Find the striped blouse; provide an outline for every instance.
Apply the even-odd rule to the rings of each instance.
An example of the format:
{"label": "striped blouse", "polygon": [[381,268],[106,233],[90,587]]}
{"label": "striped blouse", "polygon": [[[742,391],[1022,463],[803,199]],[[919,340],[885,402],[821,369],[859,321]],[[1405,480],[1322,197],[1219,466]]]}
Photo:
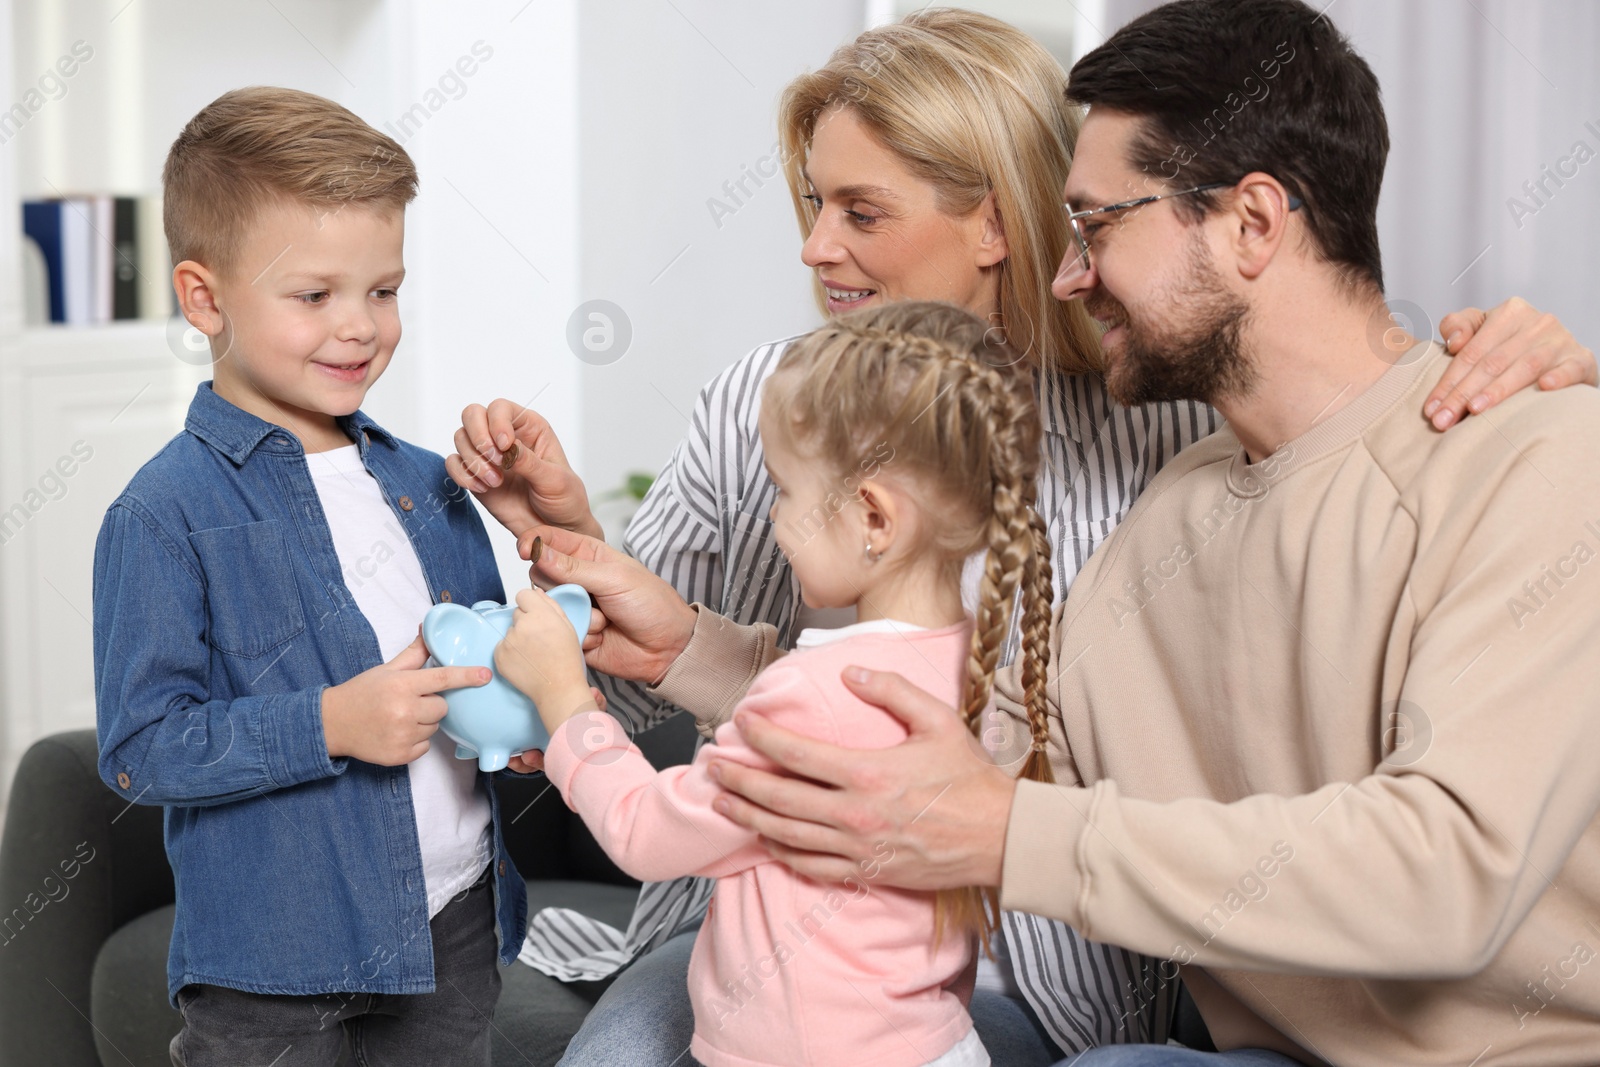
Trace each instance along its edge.
{"label": "striped blouse", "polygon": [[[768,518],[776,490],[766,473],[757,429],[760,388],[792,338],[763,345],[718,375],[700,394],[688,436],[679,444],[627,529],[624,548],[675,587],[680,594],[740,623],[769,623],[777,629],[779,645],[788,648],[800,629],[798,588]],[[1183,448],[1218,428],[1221,418],[1199,402],[1173,402],[1126,409],[1111,401],[1099,377],[1044,371],[1037,376],[1037,396],[1044,429],[1037,506],[1051,537],[1056,602],[1060,602],[1080,568],[1126,513],[1156,472]],[[1064,1053],[1122,1041],[1165,1043],[1175,1001],[1176,984],[1153,958],[1086,940],[1064,924],[1027,914],[1007,912],[999,954],[1009,962],[1015,984]],[[712,882],[691,877],[644,885],[629,927],[623,932],[569,909],[547,908],[532,917],[521,960],[565,981],[604,977],[701,918],[711,895]],[[642,685],[599,675],[611,712],[634,733],[681,711]],[[1003,658],[1015,655],[1015,631]]]}

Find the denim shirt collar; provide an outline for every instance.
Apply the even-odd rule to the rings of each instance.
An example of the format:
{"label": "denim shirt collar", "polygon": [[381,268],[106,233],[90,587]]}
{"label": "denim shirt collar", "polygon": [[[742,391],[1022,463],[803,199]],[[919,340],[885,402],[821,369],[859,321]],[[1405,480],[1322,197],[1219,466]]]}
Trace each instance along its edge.
{"label": "denim shirt collar", "polygon": [[[276,450],[299,452],[303,447],[293,434],[236,406],[215,393],[211,380],[199,385],[186,417],[185,429],[226,456],[236,467],[241,466],[262,443],[275,435],[283,444]],[[370,435],[379,436],[393,448],[396,439],[361,410],[350,415],[337,417],[336,423],[357,446],[364,461],[370,442]]]}

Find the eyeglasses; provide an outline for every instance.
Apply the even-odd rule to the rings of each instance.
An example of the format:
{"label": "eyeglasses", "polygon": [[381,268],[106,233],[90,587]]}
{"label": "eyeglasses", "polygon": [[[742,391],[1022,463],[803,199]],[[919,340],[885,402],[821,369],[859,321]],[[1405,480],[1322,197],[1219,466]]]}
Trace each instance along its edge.
{"label": "eyeglasses", "polygon": [[[1179,191],[1153,195],[1099,208],[1073,212],[1070,204],[1064,203],[1063,207],[1069,212],[1068,217],[1069,227],[1077,250],[1076,271],[1062,271],[1070,277],[1088,272],[1090,264],[1090,245],[1081,220],[1095,215],[1119,212],[1153,203],[1159,201],[1232,186],[1231,182],[1212,182]],[[1292,195],[1289,199],[1289,207],[1291,211],[1300,209],[1304,202]]]}

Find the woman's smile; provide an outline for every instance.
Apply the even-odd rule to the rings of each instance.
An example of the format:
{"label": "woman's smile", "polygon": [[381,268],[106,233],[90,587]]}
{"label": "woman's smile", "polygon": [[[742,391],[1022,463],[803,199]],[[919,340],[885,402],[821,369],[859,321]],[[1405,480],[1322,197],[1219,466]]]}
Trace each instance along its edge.
{"label": "woman's smile", "polygon": [[826,294],[829,312],[834,314],[863,306],[865,301],[876,295],[877,290],[858,286],[848,286],[833,282],[825,278],[820,280]]}

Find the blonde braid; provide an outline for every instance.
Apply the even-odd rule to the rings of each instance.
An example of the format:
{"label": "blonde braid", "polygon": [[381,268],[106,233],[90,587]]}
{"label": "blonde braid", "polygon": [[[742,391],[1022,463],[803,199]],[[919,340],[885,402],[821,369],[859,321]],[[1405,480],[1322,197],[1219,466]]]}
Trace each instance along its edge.
{"label": "blonde braid", "polygon": [[1030,528],[1031,487],[1018,486],[1012,476],[1019,458],[1012,435],[991,425],[990,432],[994,440],[994,505],[987,532],[988,546],[980,588],[962,708],[964,721],[977,732],[979,717],[988,704],[998,659],[1010,629],[1012,610],[1019,585],[1030,575],[1033,550]]}
{"label": "blonde braid", "polygon": [[1031,745],[1019,777],[1042,782],[1054,782],[1048,752],[1049,735],[1048,730],[1047,678],[1053,597],[1053,581],[1050,542],[1044,521],[1035,509],[1030,509],[1030,524],[1033,545],[1031,576],[1024,593],[1022,608],[1021,678],[1030,731]]}
{"label": "blonde braid", "polygon": [[[1026,776],[1049,781],[1049,761],[1038,748],[1038,725],[1043,723],[1044,667],[1048,653],[1050,594],[1049,548],[1041,519],[1034,508],[1040,435],[1031,392],[1021,377],[968,359],[963,393],[956,402],[979,417],[990,444],[990,473],[993,486],[993,505],[987,532],[988,545],[966,674],[962,717],[974,735],[980,732],[982,714],[989,704],[999,655],[1008,635],[1019,588],[1023,591],[1024,646],[1024,684],[1031,694],[1029,716],[1036,744],[1023,768]],[[971,888],[938,892],[935,901],[935,941],[941,939],[946,925],[976,933],[985,952],[1000,919],[998,890]],[[1038,599],[1041,588],[1045,594],[1041,623]]]}

